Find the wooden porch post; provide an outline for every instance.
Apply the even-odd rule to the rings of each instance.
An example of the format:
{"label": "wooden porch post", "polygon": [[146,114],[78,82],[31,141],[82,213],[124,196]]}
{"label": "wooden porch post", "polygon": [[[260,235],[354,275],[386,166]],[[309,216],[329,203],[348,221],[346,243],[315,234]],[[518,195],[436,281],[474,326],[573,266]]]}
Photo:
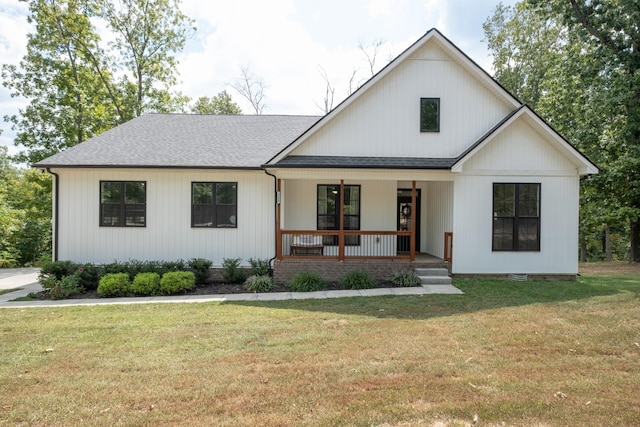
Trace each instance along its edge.
{"label": "wooden porch post", "polygon": [[345,246],[344,223],[344,180],[340,180],[340,189],[339,194],[340,198],[339,205],[339,255],[338,257],[340,261],[344,261],[345,251]]}
{"label": "wooden porch post", "polygon": [[281,218],[281,179],[277,179],[276,200],[276,257],[278,260],[282,260],[282,241]]}
{"label": "wooden porch post", "polygon": [[411,197],[412,197],[411,207],[412,205],[411,224],[410,249],[410,261],[415,261],[415,254],[416,232],[416,225],[417,221],[416,218],[416,214],[418,211],[416,204],[417,203],[416,188],[416,183],[415,179],[412,183],[412,193]]}

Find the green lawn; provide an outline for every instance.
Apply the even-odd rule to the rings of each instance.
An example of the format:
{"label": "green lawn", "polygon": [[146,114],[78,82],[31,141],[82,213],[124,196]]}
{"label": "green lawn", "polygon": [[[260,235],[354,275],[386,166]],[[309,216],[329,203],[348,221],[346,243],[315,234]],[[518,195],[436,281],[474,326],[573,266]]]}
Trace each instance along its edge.
{"label": "green lawn", "polygon": [[168,304],[18,309],[0,309],[0,425],[177,426],[226,426],[353,425],[357,426],[468,425],[489,425],[564,426],[569,425],[626,426],[640,423],[640,275],[581,277],[578,282],[515,282],[459,279],[454,283],[466,294],[267,302]]}

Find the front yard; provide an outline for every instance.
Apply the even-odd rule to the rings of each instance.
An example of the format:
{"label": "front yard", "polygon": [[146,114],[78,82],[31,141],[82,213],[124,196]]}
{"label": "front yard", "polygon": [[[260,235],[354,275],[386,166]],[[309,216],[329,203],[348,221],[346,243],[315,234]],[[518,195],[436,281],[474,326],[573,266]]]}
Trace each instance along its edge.
{"label": "front yard", "polygon": [[442,425],[482,425],[635,425],[640,418],[640,273],[624,275],[585,275],[576,282],[515,282],[459,280],[454,283],[465,295],[361,298],[253,303],[220,303],[13,309],[0,309],[2,337],[0,344],[0,425],[96,425],[128,426],[149,425],[219,426],[346,425],[381,426]]}

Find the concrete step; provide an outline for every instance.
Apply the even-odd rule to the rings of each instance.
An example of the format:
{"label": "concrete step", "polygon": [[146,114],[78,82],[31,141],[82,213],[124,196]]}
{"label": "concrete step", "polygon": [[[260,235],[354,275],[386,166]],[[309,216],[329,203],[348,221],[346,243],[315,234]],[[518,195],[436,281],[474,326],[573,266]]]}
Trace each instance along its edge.
{"label": "concrete step", "polygon": [[452,284],[452,280],[450,277],[438,276],[419,276],[422,285],[450,285]]}
{"label": "concrete step", "polygon": [[420,279],[422,285],[452,285],[452,280],[447,269],[443,268],[416,268],[415,270],[417,275]]}
{"label": "concrete step", "polygon": [[449,275],[449,271],[445,268],[416,268],[415,271],[418,276],[444,276],[448,277]]}

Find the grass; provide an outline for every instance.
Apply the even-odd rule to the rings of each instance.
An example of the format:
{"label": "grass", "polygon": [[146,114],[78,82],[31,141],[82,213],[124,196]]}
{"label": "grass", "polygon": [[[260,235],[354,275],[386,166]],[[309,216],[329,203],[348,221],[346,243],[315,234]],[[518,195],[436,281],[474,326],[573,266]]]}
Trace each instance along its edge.
{"label": "grass", "polygon": [[1,295],[12,292],[22,289],[20,288],[16,288],[12,289],[0,289],[0,295]]}
{"label": "grass", "polygon": [[206,426],[263,425],[357,426],[472,425],[476,415],[479,425],[559,426],[570,425],[636,425],[640,416],[640,309],[640,275],[581,277],[578,282],[515,282],[480,280],[459,280],[454,283],[466,294],[264,302],[134,305],[0,310],[0,403],[0,425],[45,425],[132,426],[147,425]]}

